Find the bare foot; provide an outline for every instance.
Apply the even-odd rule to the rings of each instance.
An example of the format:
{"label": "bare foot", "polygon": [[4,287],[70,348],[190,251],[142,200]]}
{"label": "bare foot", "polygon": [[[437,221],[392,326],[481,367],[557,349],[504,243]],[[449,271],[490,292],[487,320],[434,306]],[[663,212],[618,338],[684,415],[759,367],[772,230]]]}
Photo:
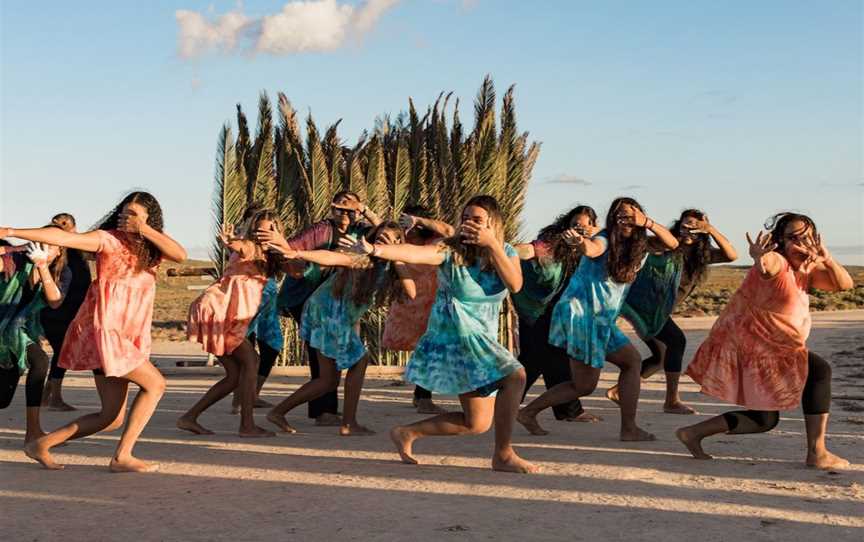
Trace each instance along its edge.
{"label": "bare foot", "polygon": [[30,433],[25,433],[25,437],[24,441],[25,445],[31,442],[38,440],[47,434],[40,430],[38,432]]}
{"label": "bare foot", "polygon": [[216,433],[200,425],[196,420],[184,417],[182,417],[177,420],[176,424],[177,428],[191,432],[198,435],[212,435]]}
{"label": "bare foot", "polygon": [[68,404],[61,400],[57,401],[53,401],[47,406],[47,410],[52,411],[66,412],[71,411],[75,411],[78,409],[73,406]]}
{"label": "bare foot", "polygon": [[412,445],[415,438],[408,430],[400,426],[397,426],[390,430],[390,437],[396,448],[402,462],[408,464],[416,465],[418,462],[412,454]]}
{"label": "bare foot", "polygon": [[806,461],[807,466],[825,470],[840,470],[848,468],[851,465],[849,461],[826,450],[820,454],[808,454]]}
{"label": "bare foot", "polygon": [[353,424],[349,424],[341,425],[338,433],[342,436],[370,436],[375,434],[375,431],[368,428],[364,426],[355,423]]}
{"label": "bare foot", "polygon": [[256,425],[255,425],[250,429],[246,429],[241,426],[237,434],[241,437],[253,438],[272,437],[276,436],[274,432],[264,429]]}
{"label": "bare foot", "polygon": [[254,407],[255,408],[272,408],[274,405],[266,401],[259,398],[255,400]]}
{"label": "bare foot", "polygon": [[335,414],[329,413],[324,413],[317,417],[315,422],[316,426],[341,426],[342,422],[341,417]]}
{"label": "bare foot", "polygon": [[271,411],[271,412],[267,414],[266,419],[277,426],[282,431],[288,433],[297,433],[296,429],[291,426],[284,417],[283,415],[276,414]]}
{"label": "bare foot", "polygon": [[41,464],[45,468],[51,470],[62,470],[64,466],[55,462],[47,447],[41,444],[39,440],[37,440],[26,444],[24,449],[25,455]]}
{"label": "bare foot", "polygon": [[618,385],[614,385],[606,391],[606,397],[613,402],[620,405],[620,401],[618,389]]}
{"label": "bare foot", "polygon": [[109,470],[114,473],[137,472],[153,472],[158,470],[158,464],[152,463],[147,463],[133,456],[129,456],[128,458],[120,459],[114,457],[109,464]]}
{"label": "bare foot", "polygon": [[550,434],[540,426],[536,418],[536,415],[527,414],[524,408],[517,413],[517,422],[524,426],[527,431],[533,435],[542,436]]}
{"label": "bare foot", "polygon": [[447,412],[447,410],[437,405],[430,399],[421,399],[417,400],[415,405],[418,413],[423,414],[442,414]]}
{"label": "bare foot", "polygon": [[526,461],[517,455],[514,450],[507,455],[502,457],[497,454],[494,455],[492,461],[492,467],[495,471],[519,473],[536,473],[540,471],[539,467],[531,463]]}
{"label": "bare foot", "polygon": [[696,414],[696,410],[683,403],[679,402],[672,405],[666,405],[665,403],[663,409],[664,413],[683,415],[691,415]]}
{"label": "bare foot", "polygon": [[627,442],[648,441],[652,441],[656,440],[656,436],[637,427],[633,429],[627,430],[622,430],[620,434],[620,440]]}
{"label": "bare foot", "polygon": [[704,451],[701,446],[701,438],[698,438],[694,435],[686,428],[681,428],[675,431],[676,436],[687,448],[695,459],[708,460],[713,459],[713,457]]}
{"label": "bare foot", "polygon": [[602,417],[597,416],[587,412],[583,412],[576,416],[564,418],[560,421],[573,422],[592,423],[596,423],[602,421]]}

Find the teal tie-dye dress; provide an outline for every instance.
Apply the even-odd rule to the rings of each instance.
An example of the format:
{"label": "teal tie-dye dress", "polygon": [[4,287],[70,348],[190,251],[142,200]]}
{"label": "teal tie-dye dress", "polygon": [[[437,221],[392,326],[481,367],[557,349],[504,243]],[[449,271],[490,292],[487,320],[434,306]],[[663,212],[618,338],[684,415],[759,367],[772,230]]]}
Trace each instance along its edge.
{"label": "teal tie-dye dress", "polygon": [[[452,252],[447,250],[443,263],[438,267],[438,288],[426,332],[421,338],[410,360],[405,373],[406,380],[438,394],[461,394],[478,391],[487,396],[494,388],[494,384],[522,367],[518,360],[498,341],[498,322],[502,303],[509,291],[494,269],[484,271],[478,263],[470,267],[453,263]],[[510,244],[504,244],[508,258],[518,255]]]}
{"label": "teal tie-dye dress", "polygon": [[268,279],[263,290],[258,312],[250,323],[247,333],[247,336],[255,335],[258,339],[274,350],[281,351],[284,343],[284,338],[281,325],[277,303],[278,298],[279,286],[276,280],[272,277]]}
{"label": "teal tie-dye dress", "polygon": [[[582,258],[567,287],[553,310],[549,339],[550,344],[566,350],[571,358],[596,368],[602,368],[607,352],[613,352],[629,344],[629,340],[617,326],[616,321],[631,283],[619,283],[610,278],[607,271],[608,249],[602,255],[596,258]],[[605,230],[595,235],[608,243],[608,236]]]}
{"label": "teal tie-dye dress", "polygon": [[[323,355],[334,360],[339,370],[349,369],[358,363],[368,352],[357,331],[357,324],[361,318],[371,307],[374,297],[374,292],[369,295],[365,303],[359,305],[351,302],[351,281],[348,282],[339,297],[333,296],[333,286],[338,275],[347,270],[339,270],[331,274],[314,292],[305,303],[301,320],[300,333],[302,339]],[[389,270],[389,263],[375,262],[375,270],[377,274],[375,290],[383,286]]]}

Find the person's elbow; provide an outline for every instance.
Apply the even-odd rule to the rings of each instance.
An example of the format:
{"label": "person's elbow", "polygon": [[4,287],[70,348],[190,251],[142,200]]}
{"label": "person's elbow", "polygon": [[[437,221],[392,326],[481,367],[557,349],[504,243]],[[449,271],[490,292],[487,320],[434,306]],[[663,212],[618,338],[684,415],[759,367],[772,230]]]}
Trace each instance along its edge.
{"label": "person's elbow", "polygon": [[523,285],[523,278],[520,276],[512,279],[508,281],[508,290],[512,293],[518,293],[522,289]]}
{"label": "person's elbow", "polygon": [[166,258],[172,261],[177,263],[181,263],[187,259],[187,252],[182,246],[178,246],[168,254],[165,254]]}

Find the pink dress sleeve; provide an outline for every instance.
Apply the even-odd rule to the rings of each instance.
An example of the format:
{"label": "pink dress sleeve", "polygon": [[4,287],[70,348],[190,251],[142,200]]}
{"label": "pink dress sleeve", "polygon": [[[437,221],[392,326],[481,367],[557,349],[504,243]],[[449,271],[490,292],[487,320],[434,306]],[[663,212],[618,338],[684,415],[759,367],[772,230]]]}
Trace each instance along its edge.
{"label": "pink dress sleeve", "polygon": [[96,253],[113,253],[118,251],[122,246],[118,238],[107,231],[103,230],[95,230],[99,237],[100,243]]}

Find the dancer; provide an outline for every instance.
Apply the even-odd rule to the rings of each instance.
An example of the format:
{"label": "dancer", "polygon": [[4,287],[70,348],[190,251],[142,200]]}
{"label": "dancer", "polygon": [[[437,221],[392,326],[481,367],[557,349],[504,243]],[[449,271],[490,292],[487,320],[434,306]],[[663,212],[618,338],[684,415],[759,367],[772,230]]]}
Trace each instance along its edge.
{"label": "dancer", "polygon": [[210,286],[189,307],[187,330],[188,338],[201,343],[206,351],[218,357],[226,372],[225,377],[212,386],[177,422],[177,427],[194,433],[208,435],[214,433],[198,423],[197,419],[204,411],[236,389],[239,393],[241,419],[238,434],[242,437],[270,437],[276,434],[255,425],[253,411],[255,399],[259,360],[252,341],[247,336],[250,323],[258,312],[264,288],[268,280],[279,273],[280,262],[278,256],[267,251],[265,245],[254,240],[254,232],[258,230],[277,231],[281,228],[276,213],[263,209],[250,218],[251,228],[245,228],[245,237],[235,237],[233,225],[226,226],[219,240],[231,251],[228,267],[221,279]]}
{"label": "dancer", "polygon": [[152,470],[156,467],[133,456],[134,446],[164,393],[165,380],[149,360],[151,340],[150,336],[157,267],[163,258],[180,263],[186,258],[186,252],[179,244],[164,233],[161,207],[153,196],[145,192],[131,192],[109,213],[96,230],[81,234],[66,232],[59,228],[22,229],[0,228],[0,238],[9,236],[97,253],[97,277],[88,290],[84,303],[69,328],[61,352],[59,366],[74,370],[94,370],[96,384],[102,404],[100,412],[83,416],[57,430],[27,444],[25,450],[28,456],[50,469],[63,468],[51,457],[50,448],[69,440],[120,427],[124,420],[128,385],[131,381],[140,387],[129,412],[129,418],[109,466],[112,472],[142,472]]}
{"label": "dancer", "polygon": [[492,459],[492,469],[513,472],[535,472],[537,468],[517,455],[511,441],[513,424],[525,382],[525,370],[515,358],[498,340],[498,325],[502,302],[508,292],[518,291],[523,283],[516,249],[503,241],[503,222],[497,201],[492,196],[480,195],[470,199],[463,208],[460,225],[455,236],[438,245],[388,245],[360,243],[357,249],[378,258],[408,263],[438,266],[438,286],[426,333],[422,336],[406,369],[405,379],[436,393],[458,394],[463,411],[440,414],[412,424],[391,429],[391,437],[403,462],[417,465],[411,449],[415,440],[429,436],[482,434],[495,422],[495,447]]}
{"label": "dancer", "polygon": [[[582,237],[592,237],[598,230],[596,212],[589,206],[580,205],[560,216],[551,224],[543,228],[532,243],[515,245],[519,254],[523,279],[523,288],[512,296],[519,322],[519,360],[526,369],[526,383],[522,400],[541,374],[547,390],[562,382],[569,382],[571,378],[567,351],[549,344],[549,334],[552,310],[575,269],[582,255],[578,241]],[[580,400],[576,400],[553,406],[554,418],[566,421],[597,422],[599,418],[585,411]]]}
{"label": "dancer", "polygon": [[21,374],[27,371],[25,394],[26,427],[25,445],[43,436],[40,419],[40,409],[45,381],[49,365],[48,357],[40,345],[40,336],[44,335],[39,316],[44,307],[60,307],[71,280],[71,274],[65,264],[66,250],[53,245],[30,243],[26,248],[26,252],[7,252],[8,246],[0,246],[0,328],[0,409],[6,409],[12,401]]}
{"label": "dancer", "polygon": [[621,392],[621,419],[620,440],[625,441],[639,441],[654,440],[655,436],[637,427],[636,420],[640,383],[639,373],[641,360],[638,352],[616,325],[616,320],[628,288],[635,278],[645,259],[648,241],[646,230],[651,231],[660,243],[671,249],[677,248],[677,241],[669,231],[644,214],[641,206],[633,198],[621,197],[613,201],[606,218],[606,228],[590,239],[580,236],[574,240],[582,249],[585,255],[553,311],[549,340],[551,344],[566,349],[570,358],[571,382],[558,384],[534,400],[520,411],[518,419],[532,435],[548,435],[535,418],[543,409],[591,394],[595,390],[606,359],[620,368],[618,381]]}
{"label": "dancer", "polygon": [[[375,213],[361,202],[358,195],[349,191],[340,191],[332,197],[331,216],[314,224],[287,240],[278,232],[258,231],[256,239],[260,242],[264,242],[284,253],[296,250],[334,250],[338,245],[339,239],[345,237],[355,238],[366,233],[370,225],[377,226],[382,221]],[[290,262],[286,267],[287,274],[282,284],[277,301],[278,308],[284,315],[292,317],[300,329],[304,303],[328,277],[331,271],[312,262]],[[338,395],[334,390],[308,403],[308,417],[316,420],[316,426],[339,426],[342,420],[338,415]],[[315,355],[315,350],[305,346],[312,379],[320,377],[319,363]],[[365,218],[369,223],[359,222],[358,218]]]}
{"label": "dancer", "polygon": [[[390,306],[383,333],[381,343],[384,348],[395,351],[413,351],[427,327],[431,309],[435,299],[437,284],[437,270],[436,266],[407,264],[406,268],[415,283],[416,295],[413,299],[401,296]],[[432,218],[429,210],[421,206],[414,205],[406,207],[400,219],[400,223],[406,231],[406,243],[422,246],[436,244],[453,235],[455,229],[447,223]],[[439,414],[447,411],[433,402],[431,392],[416,384],[413,395],[413,405],[420,414]]]}
{"label": "dancer", "polygon": [[[343,268],[332,274],[312,295],[305,304],[300,332],[302,338],[315,353],[320,365],[320,375],[305,384],[271,410],[267,418],[283,431],[293,433],[297,431],[285,420],[285,414],[294,408],[334,390],[338,387],[340,371],[347,369],[344,394],[344,412],[339,434],[343,436],[370,435],[375,432],[357,423],[356,413],[368,361],[368,353],[358,333],[359,319],[375,304],[384,305],[390,301],[398,282],[408,297],[415,297],[415,286],[401,263],[392,264],[373,257],[358,257],[352,254],[320,250],[284,252],[287,258],[314,262],[323,266]],[[396,222],[385,222],[375,228],[366,236],[359,238],[366,243],[373,242],[389,246],[404,243],[404,231]]]}
{"label": "dancer", "polygon": [[[66,370],[58,366],[62,345],[69,326],[83,303],[92,279],[89,266],[81,252],[73,249],[61,249],[66,251],[66,264],[71,274],[71,282],[60,306],[55,309],[46,306],[41,313],[41,321],[45,336],[52,348],[52,354],[48,379],[43,396],[42,406],[54,411],[73,411],[77,409],[65,402],[62,395],[62,385]],[[68,213],[61,213],[54,216],[51,222],[68,232],[77,233],[75,217]]]}
{"label": "dancer", "polygon": [[[626,297],[621,316],[630,322],[639,337],[646,343],[653,356],[642,361],[641,378],[646,380],[663,367],[666,372],[666,394],[663,409],[665,413],[689,415],[696,412],[681,401],[678,388],[687,338],[671,317],[674,308],[686,299],[698,285],[707,278],[709,265],[719,263],[728,263],[737,259],[737,252],[725,236],[710,223],[704,212],[696,209],[688,209],[683,212],[671,228],[671,232],[679,242],[678,248],[674,250],[660,248],[650,253]],[[614,386],[607,391],[607,397],[618,403],[618,387]],[[712,247],[712,240],[717,244],[718,248]]]}
{"label": "dancer", "polygon": [[831,399],[831,367],[824,359],[807,349],[806,342],[811,326],[808,290],[812,288],[828,291],[851,289],[854,285],[849,273],[834,260],[822,240],[812,219],[802,214],[784,212],[776,215],[765,224],[770,233],[759,233],[755,241],[747,234],[749,249],[754,265],[714,325],[685,372],[702,387],[703,393],[744,407],[748,410],[727,412],[697,424],[679,429],[676,434],[696,459],[712,459],[701,447],[702,440],[718,433],[749,434],[769,431],[777,425],[780,411],[795,408],[801,402],[804,411],[807,445],[806,465],[823,469],[847,468],[849,462],[829,452],[825,442]]}

